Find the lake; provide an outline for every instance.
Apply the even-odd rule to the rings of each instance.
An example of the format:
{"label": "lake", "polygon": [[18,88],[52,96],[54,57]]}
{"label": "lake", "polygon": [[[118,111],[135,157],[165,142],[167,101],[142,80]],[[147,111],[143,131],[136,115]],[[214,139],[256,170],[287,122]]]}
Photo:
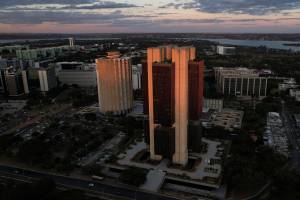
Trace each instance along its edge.
{"label": "lake", "polygon": [[300,42],[284,41],[278,41],[260,40],[244,40],[226,39],[202,39],[205,40],[216,42],[219,42],[220,44],[227,45],[246,46],[256,47],[263,46],[267,47],[268,48],[285,50],[300,51],[300,46],[288,46],[283,44],[299,44]]}

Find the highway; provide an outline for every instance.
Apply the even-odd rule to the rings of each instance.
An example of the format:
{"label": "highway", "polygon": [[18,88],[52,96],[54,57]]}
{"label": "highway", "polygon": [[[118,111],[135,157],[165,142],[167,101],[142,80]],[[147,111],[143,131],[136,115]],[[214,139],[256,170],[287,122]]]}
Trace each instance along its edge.
{"label": "highway", "polygon": [[[50,178],[55,181],[56,184],[71,188],[81,189],[86,191],[88,190],[94,192],[122,197],[134,200],[180,200],[176,198],[164,195],[157,193],[153,193],[136,189],[123,186],[110,184],[102,182],[87,180],[76,178],[65,176],[43,172],[24,169],[14,167],[10,166],[0,165],[0,173],[7,176],[11,176],[15,179],[17,177],[21,180],[27,181],[31,179]],[[94,184],[94,187],[89,187],[90,182]]]}

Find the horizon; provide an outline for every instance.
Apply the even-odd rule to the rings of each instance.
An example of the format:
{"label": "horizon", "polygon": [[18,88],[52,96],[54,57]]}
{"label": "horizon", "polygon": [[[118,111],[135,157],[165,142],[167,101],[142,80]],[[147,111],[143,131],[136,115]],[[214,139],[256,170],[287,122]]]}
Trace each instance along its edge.
{"label": "horizon", "polygon": [[110,35],[125,34],[198,34],[217,35],[266,35],[299,35],[300,31],[298,32],[287,33],[283,32],[259,32],[261,33],[253,32],[91,32],[87,33],[79,32],[72,32],[74,33],[68,32],[52,32],[48,33],[44,32],[0,32],[0,35],[97,35],[95,34],[103,35],[107,35],[112,34]]}
{"label": "horizon", "polygon": [[287,34],[300,33],[300,3],[296,0],[286,0],[282,1],[274,0],[263,0],[265,1],[253,0],[248,1],[240,0],[213,0],[209,1],[205,0],[162,0],[149,3],[145,0],[35,0],[12,0],[14,1],[0,2],[0,32],[9,34],[18,33],[41,33],[65,34],[76,33],[76,34],[113,33],[210,33],[214,34],[219,33],[245,34],[250,33],[266,34],[274,33]]}

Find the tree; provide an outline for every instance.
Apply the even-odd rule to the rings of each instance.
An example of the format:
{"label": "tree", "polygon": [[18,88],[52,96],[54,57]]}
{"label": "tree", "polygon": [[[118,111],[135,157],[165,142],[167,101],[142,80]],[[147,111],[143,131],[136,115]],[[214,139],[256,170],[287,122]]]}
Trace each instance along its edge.
{"label": "tree", "polygon": [[83,174],[90,175],[104,176],[103,175],[102,173],[103,167],[95,164],[91,164],[93,165],[84,166],[82,169]]}
{"label": "tree", "polygon": [[97,117],[95,113],[86,113],[85,115],[85,119],[89,121],[96,121],[97,119]]}
{"label": "tree", "polygon": [[17,157],[23,161],[33,164],[41,164],[44,162],[49,161],[52,157],[52,155],[49,149],[50,148],[48,144],[38,139],[33,139],[31,140],[25,141],[19,148],[19,150],[17,154]]}
{"label": "tree", "polygon": [[300,190],[299,192],[300,184],[300,174],[294,171],[285,170],[280,172],[277,176],[274,176],[274,179],[271,190],[270,199],[275,200],[280,200],[285,199],[292,200],[296,200],[300,199]]}
{"label": "tree", "polygon": [[252,190],[263,185],[274,176],[281,167],[286,163],[286,159],[281,155],[276,153],[270,148],[265,146],[261,146],[251,140],[249,136],[245,134],[243,134],[233,140],[232,145],[231,151],[231,155],[230,159],[226,161],[225,168],[225,176],[229,185],[230,186],[237,190]]}
{"label": "tree", "polygon": [[139,168],[132,167],[123,171],[118,179],[122,182],[130,185],[139,186],[145,182],[146,180],[147,171],[143,169]]}

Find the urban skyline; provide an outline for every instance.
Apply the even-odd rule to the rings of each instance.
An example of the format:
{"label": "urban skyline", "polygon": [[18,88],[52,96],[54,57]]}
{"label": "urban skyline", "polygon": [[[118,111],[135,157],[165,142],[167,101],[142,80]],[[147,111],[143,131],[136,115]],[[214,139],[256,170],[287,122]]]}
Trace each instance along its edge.
{"label": "urban skyline", "polygon": [[23,33],[27,32],[38,33],[109,33],[132,32],[186,32],[249,33],[296,33],[300,31],[300,3],[296,0],[287,0],[283,1],[273,0],[263,0],[265,1],[253,0],[248,1],[242,0],[214,0],[210,1],[200,0],[168,0],[149,2],[145,0],[110,0],[106,1],[98,0],[47,0],[43,1],[39,0],[16,0],[12,1],[4,1],[0,3],[0,32],[7,33]]}
{"label": "urban skyline", "polygon": [[300,200],[300,0],[75,0],[0,0],[0,200],[42,199],[71,200],[114,200],[118,199],[139,200],[242,200],[246,199],[277,200]]}

